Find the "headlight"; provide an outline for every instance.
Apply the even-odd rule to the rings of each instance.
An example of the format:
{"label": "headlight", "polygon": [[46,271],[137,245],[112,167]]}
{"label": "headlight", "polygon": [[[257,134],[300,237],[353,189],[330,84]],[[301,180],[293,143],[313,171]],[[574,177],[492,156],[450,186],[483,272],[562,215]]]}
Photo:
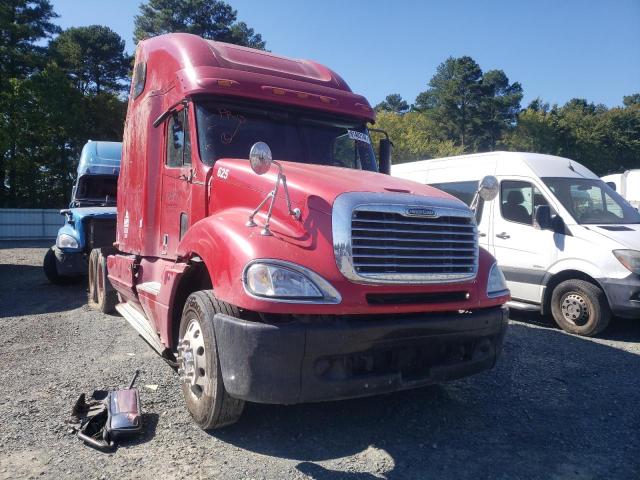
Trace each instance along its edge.
{"label": "headlight", "polygon": [[324,279],[310,270],[295,264],[278,260],[262,260],[252,262],[245,267],[244,278],[244,286],[249,294],[269,300],[297,303],[340,303],[341,299],[337,291]]}
{"label": "headlight", "polygon": [[56,246],[59,248],[78,248],[78,244],[77,240],[73,237],[67,234],[61,234],[57,237]]}
{"label": "headlight", "polygon": [[487,297],[496,297],[504,295],[508,295],[509,291],[506,284],[506,280],[502,272],[497,263],[494,263],[491,268],[488,278],[487,285]]}
{"label": "headlight", "polygon": [[614,250],[613,252],[614,256],[618,259],[623,266],[633,273],[640,274],[640,251],[632,250]]}

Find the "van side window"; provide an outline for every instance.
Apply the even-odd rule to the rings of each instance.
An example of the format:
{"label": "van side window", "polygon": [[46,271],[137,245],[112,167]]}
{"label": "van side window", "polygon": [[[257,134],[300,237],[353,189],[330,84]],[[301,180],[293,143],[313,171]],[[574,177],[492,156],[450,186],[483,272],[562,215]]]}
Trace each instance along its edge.
{"label": "van side window", "polygon": [[186,115],[187,110],[184,109],[179,112],[175,113],[169,117],[167,128],[167,145],[166,166],[173,168],[178,168],[184,165],[191,165],[191,149],[188,122],[188,118]]}
{"label": "van side window", "polygon": [[[503,218],[510,221],[531,225],[536,207],[541,206],[550,206],[547,200],[540,190],[528,182],[518,181],[503,181],[501,184],[501,210]],[[555,211],[551,206],[551,216],[557,215]]]}
{"label": "van side window", "polygon": [[[429,185],[443,191],[457,198],[465,203],[465,204],[470,205],[477,191],[479,183],[478,181],[465,181],[461,182],[454,182],[434,183]],[[479,225],[481,219],[484,205],[484,200],[480,197],[476,213],[476,221]]]}
{"label": "van side window", "polygon": [[533,187],[531,183],[520,181],[502,181],[501,184],[500,200],[502,217],[506,220],[518,223],[532,225],[532,220],[533,206],[534,198]]}

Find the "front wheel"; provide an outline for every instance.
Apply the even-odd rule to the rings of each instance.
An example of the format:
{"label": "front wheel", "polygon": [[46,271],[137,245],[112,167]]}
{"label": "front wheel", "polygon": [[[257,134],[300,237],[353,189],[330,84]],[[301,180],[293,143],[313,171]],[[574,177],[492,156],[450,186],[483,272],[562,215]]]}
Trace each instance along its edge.
{"label": "front wheel", "polygon": [[611,315],[606,296],[601,288],[591,283],[581,280],[571,279],[563,282],[556,286],[552,293],[551,304],[551,311],[555,321],[562,329],[570,333],[585,336],[594,336],[600,333],[608,326]]}
{"label": "front wheel", "polygon": [[206,430],[220,428],[236,422],[242,413],[244,401],[230,397],[224,386],[219,361],[213,321],[216,313],[233,311],[234,307],[217,300],[211,291],[198,291],[189,296],[184,307],[179,332],[178,360],[183,392],[187,408],[197,425]]}

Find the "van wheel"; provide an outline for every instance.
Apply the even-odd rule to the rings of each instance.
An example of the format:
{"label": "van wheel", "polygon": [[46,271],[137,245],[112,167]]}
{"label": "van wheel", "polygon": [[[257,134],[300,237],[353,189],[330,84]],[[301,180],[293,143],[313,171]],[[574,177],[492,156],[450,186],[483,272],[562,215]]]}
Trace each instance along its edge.
{"label": "van wheel", "polygon": [[585,336],[595,336],[604,330],[609,324],[611,314],[606,297],[602,289],[586,281],[571,279],[563,282],[556,286],[552,293],[551,304],[551,310],[555,321],[562,329],[570,333]]}
{"label": "van wheel", "polygon": [[118,300],[117,293],[110,283],[107,276],[107,266],[106,261],[107,253],[100,249],[98,249],[95,275],[96,305],[99,310],[104,313],[110,313],[114,311]]}
{"label": "van wheel", "polygon": [[88,266],[88,302],[90,306],[94,306],[98,303],[96,278],[97,276],[98,260],[99,252],[97,249],[93,249],[89,255]]}
{"label": "van wheel", "polygon": [[220,428],[235,423],[241,415],[244,405],[244,401],[232,398],[225,389],[220,368],[213,322],[215,313],[226,313],[237,316],[237,308],[216,299],[211,291],[198,291],[188,297],[182,315],[179,333],[178,361],[182,384],[182,389],[187,408],[197,425],[206,430]]}

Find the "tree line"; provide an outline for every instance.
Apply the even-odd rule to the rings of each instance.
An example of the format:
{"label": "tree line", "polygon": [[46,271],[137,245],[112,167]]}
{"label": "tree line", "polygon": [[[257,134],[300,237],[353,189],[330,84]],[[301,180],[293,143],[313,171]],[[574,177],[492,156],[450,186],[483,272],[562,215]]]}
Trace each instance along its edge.
{"label": "tree line", "polygon": [[[121,141],[126,110],[128,89],[133,60],[125,51],[125,42],[118,34],[106,26],[94,25],[62,29],[54,23],[58,16],[49,0],[3,0],[0,4],[0,207],[47,208],[61,208],[68,204],[81,149],[88,139]],[[266,48],[262,36],[237,18],[237,13],[227,2],[212,0],[150,0],[141,4],[135,19],[134,41],[173,31],[194,33],[205,37],[262,49]]]}
{"label": "tree line", "polygon": [[[81,149],[88,139],[120,141],[122,137],[129,83],[133,59],[125,50],[125,41],[107,26],[94,25],[62,29],[54,23],[58,16],[49,0],[4,0],[0,4],[0,207],[57,208],[67,205]],[[502,70],[483,71],[471,57],[448,58],[440,65],[422,93],[410,104],[398,94],[390,95],[376,107],[378,114],[377,127],[388,130],[395,144],[394,161],[398,162],[499,149],[541,152],[574,158],[600,174],[623,168],[631,168],[640,164],[640,93],[624,97],[624,107],[609,108],[580,99],[573,99],[562,106],[550,105],[538,98],[522,109],[522,86],[517,82],[511,82]],[[238,13],[227,2],[216,0],[149,0],[141,4],[134,20],[134,41],[169,32],[188,32],[212,39],[262,49],[267,47],[260,34],[238,19]]]}
{"label": "tree line", "polygon": [[483,71],[472,58],[465,56],[445,60],[428,83],[426,91],[419,93],[412,105],[398,94],[391,94],[376,106],[378,127],[388,131],[395,144],[394,162],[399,163],[414,160],[497,150],[521,151],[551,154],[575,159],[600,175],[632,168],[640,168],[640,94],[636,93],[623,97],[623,106],[610,108],[578,98],[571,99],[563,105],[550,105],[537,97],[523,109],[520,103],[524,94],[519,82],[511,82],[502,70]]}

